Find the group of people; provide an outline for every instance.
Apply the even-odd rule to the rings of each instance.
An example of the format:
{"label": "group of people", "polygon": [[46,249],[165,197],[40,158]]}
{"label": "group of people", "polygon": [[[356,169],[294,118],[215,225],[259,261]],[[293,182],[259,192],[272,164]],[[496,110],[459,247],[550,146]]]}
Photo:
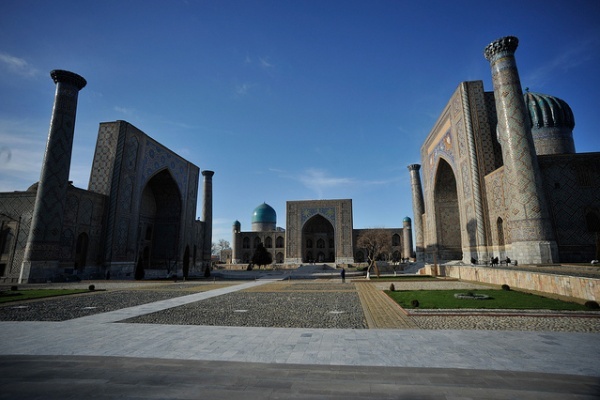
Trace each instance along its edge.
{"label": "group of people", "polygon": [[[500,264],[499,258],[497,257],[492,257],[490,260],[490,266],[494,267]],[[505,265],[509,265],[511,263],[511,259],[509,257],[505,257],[507,258],[503,261],[507,264]],[[476,259],[472,257],[471,259],[471,263],[474,264],[478,264],[477,259]],[[516,262],[515,260],[515,264],[516,266]]]}

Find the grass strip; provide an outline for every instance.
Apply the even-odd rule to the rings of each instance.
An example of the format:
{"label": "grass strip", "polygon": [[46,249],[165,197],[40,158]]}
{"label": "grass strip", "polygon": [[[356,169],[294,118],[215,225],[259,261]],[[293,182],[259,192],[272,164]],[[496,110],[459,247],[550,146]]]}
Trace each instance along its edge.
{"label": "grass strip", "polygon": [[49,297],[60,296],[83,293],[90,292],[89,290],[85,289],[27,289],[29,290],[5,291],[0,292],[0,304],[10,302],[27,300],[43,298]]}
{"label": "grass strip", "polygon": [[[568,302],[513,290],[509,291],[499,290],[429,290],[407,291],[396,291],[392,292],[387,289],[385,292],[402,307],[408,309],[417,308],[412,305],[413,300],[417,300],[419,304],[418,308],[423,309],[519,309],[526,310],[530,309],[543,310],[570,310],[577,311],[590,310],[583,305],[576,303]],[[466,294],[468,293],[489,295],[491,297],[485,300],[471,299],[458,299],[453,296],[458,293]]]}

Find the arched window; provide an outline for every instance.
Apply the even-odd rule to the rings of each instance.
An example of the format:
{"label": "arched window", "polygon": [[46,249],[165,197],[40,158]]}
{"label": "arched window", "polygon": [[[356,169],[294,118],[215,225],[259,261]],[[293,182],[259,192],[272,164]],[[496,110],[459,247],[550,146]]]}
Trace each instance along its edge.
{"label": "arched window", "polygon": [[283,248],[284,246],[284,241],[283,237],[279,236],[276,239],[276,247],[279,248]]}
{"label": "arched window", "polygon": [[398,234],[394,234],[392,237],[392,246],[400,246],[400,236]]}
{"label": "arched window", "polygon": [[365,259],[364,257],[364,253],[362,251],[358,251],[355,256],[356,262],[363,263]]}
{"label": "arched window", "polygon": [[244,236],[243,241],[242,247],[245,249],[249,249],[250,247],[250,241],[249,237],[245,237]]}
{"label": "arched window", "polygon": [[323,249],[324,247],[325,249],[325,241],[322,239],[318,239],[317,242],[317,248]]}
{"label": "arched window", "polygon": [[497,222],[498,246],[504,246],[505,242],[504,235],[503,222],[502,218],[498,217]]}
{"label": "arched window", "polygon": [[600,232],[600,219],[597,213],[593,211],[591,211],[586,214],[586,222],[587,230],[590,232]]}
{"label": "arched window", "polygon": [[311,248],[313,247],[313,243],[311,239],[307,239],[306,246],[307,248]]}
{"label": "arched window", "polygon": [[272,238],[270,237],[266,237],[265,240],[265,248],[272,248]]}
{"label": "arched window", "polygon": [[255,237],[254,242],[253,248],[257,248],[260,243],[261,243],[261,239],[259,237]]}

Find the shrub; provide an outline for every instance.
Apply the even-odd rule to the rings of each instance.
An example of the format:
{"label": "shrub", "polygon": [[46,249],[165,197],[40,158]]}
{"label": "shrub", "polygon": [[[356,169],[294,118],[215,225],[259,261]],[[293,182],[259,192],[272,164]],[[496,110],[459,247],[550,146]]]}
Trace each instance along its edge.
{"label": "shrub", "polygon": [[585,307],[586,307],[590,309],[599,309],[600,307],[599,303],[595,301],[587,301],[584,303]]}
{"label": "shrub", "polygon": [[90,291],[94,291],[95,289],[95,285],[91,284],[91,286],[90,284],[88,288]]}
{"label": "shrub", "polygon": [[17,285],[13,285],[10,290],[13,291],[18,291],[18,287]]}
{"label": "shrub", "polygon": [[416,308],[419,307],[419,301],[415,299],[416,300],[412,300],[411,303],[412,307]]}
{"label": "shrub", "polygon": [[506,291],[510,291],[511,290],[509,285],[505,284],[504,284],[501,286],[502,290]]}
{"label": "shrub", "polygon": [[395,287],[393,283],[391,283],[389,289],[389,290],[393,292],[394,290],[395,292]]}

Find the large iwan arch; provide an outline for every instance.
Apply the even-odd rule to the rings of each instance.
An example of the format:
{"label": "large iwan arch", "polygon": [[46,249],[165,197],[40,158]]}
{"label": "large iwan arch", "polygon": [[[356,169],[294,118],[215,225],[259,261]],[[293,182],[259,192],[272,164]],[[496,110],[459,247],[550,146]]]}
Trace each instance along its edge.
{"label": "large iwan arch", "polygon": [[303,262],[335,262],[335,239],[334,228],[330,221],[321,215],[317,214],[309,219],[304,225],[302,229],[302,246]]}
{"label": "large iwan arch", "polygon": [[[167,169],[163,169],[152,177],[145,186],[142,193],[138,234],[140,236],[139,241],[141,245],[137,252],[138,262],[141,258],[144,261],[135,263],[138,267],[143,266],[144,268],[169,270],[172,266],[176,265],[179,255],[180,230],[182,209],[182,198],[178,187],[171,174]],[[144,276],[140,271],[136,271],[136,276]]]}
{"label": "large iwan arch", "polygon": [[460,215],[456,179],[455,175],[450,165],[442,158],[440,158],[435,178],[434,195],[434,199],[438,255],[441,260],[462,260],[462,246],[460,222]]}

